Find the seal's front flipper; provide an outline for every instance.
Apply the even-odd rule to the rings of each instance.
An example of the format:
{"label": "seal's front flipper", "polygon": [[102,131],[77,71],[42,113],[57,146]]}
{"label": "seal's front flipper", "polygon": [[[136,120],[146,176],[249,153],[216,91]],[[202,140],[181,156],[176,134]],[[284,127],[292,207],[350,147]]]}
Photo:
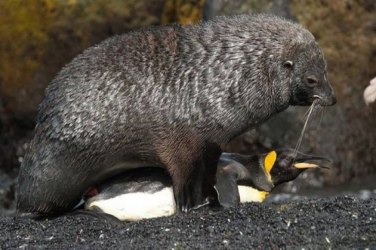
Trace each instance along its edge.
{"label": "seal's front flipper", "polygon": [[215,189],[218,195],[218,200],[221,205],[226,208],[235,207],[240,201],[237,182],[240,175],[240,170],[245,167],[236,162],[232,162],[234,163],[219,168],[217,174],[217,179]]}
{"label": "seal's front flipper", "polygon": [[[201,173],[199,168],[192,173],[189,177],[181,178],[182,176],[175,181],[174,175],[172,176],[174,185],[174,193],[176,204],[179,210],[183,212],[187,212],[194,208],[198,207],[202,204],[204,199],[202,195],[203,176],[198,173]],[[183,182],[184,184],[183,180],[188,180],[187,184],[181,185]]]}

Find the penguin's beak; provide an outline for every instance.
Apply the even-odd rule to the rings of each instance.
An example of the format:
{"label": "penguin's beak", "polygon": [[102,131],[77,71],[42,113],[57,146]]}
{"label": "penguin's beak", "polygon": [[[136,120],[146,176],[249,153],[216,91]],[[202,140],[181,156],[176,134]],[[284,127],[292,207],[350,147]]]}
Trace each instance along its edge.
{"label": "penguin's beak", "polygon": [[329,169],[329,166],[332,162],[333,161],[329,159],[324,157],[319,156],[315,156],[303,154],[301,154],[297,156],[295,160],[294,167],[298,169],[320,168],[324,168]]}

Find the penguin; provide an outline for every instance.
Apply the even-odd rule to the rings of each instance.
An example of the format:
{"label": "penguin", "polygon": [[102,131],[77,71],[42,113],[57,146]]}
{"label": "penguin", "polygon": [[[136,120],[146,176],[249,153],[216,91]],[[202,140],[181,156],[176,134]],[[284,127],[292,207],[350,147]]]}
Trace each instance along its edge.
{"label": "penguin", "polygon": [[[217,168],[215,189],[217,193],[217,200],[208,200],[200,206],[217,203],[225,208],[233,207],[241,203],[264,201],[270,192],[254,188],[258,186],[272,187],[270,191],[282,183],[294,180],[301,173],[307,169],[318,168],[330,160],[324,157],[307,155],[290,149],[273,150],[266,154],[246,155],[231,153],[222,153]],[[122,221],[134,221],[174,215],[177,211],[173,193],[172,181],[167,171],[161,168],[146,167],[131,170],[103,183],[89,191],[85,204],[85,210],[108,214],[113,216]]]}
{"label": "penguin", "polygon": [[168,173],[165,169],[152,167],[144,167],[130,170],[101,184],[95,188],[91,188],[86,194],[85,200],[85,209],[91,211],[102,213],[109,214],[122,221],[136,221],[146,219],[161,217],[170,216],[176,213],[177,209],[173,193],[172,180]]}

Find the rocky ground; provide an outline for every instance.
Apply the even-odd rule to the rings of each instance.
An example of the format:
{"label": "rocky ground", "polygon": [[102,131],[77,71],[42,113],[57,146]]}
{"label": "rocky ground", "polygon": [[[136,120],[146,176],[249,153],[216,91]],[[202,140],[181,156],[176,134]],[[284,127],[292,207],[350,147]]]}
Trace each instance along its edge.
{"label": "rocky ground", "polygon": [[206,208],[186,214],[181,214],[171,217],[144,221],[119,224],[85,214],[71,215],[62,216],[52,220],[15,219],[11,217],[0,217],[0,249],[84,249],[153,248],[183,249],[187,248],[236,249],[265,248],[273,249],[284,248],[325,249],[354,248],[371,249],[376,247],[376,193],[370,191],[367,195],[359,197],[348,195],[315,199],[300,199],[296,201],[284,202],[272,202],[261,204],[248,204],[229,210],[215,210]]}

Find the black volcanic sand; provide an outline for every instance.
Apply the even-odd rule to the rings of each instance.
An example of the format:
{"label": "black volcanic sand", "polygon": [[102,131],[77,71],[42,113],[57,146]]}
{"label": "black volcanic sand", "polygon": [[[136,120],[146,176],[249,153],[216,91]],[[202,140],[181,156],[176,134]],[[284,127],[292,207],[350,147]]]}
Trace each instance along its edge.
{"label": "black volcanic sand", "polygon": [[25,218],[16,220],[10,217],[1,217],[0,222],[0,249],[7,249],[90,249],[149,248],[154,249],[219,248],[246,249],[253,248],[298,248],[313,249],[349,247],[372,249],[376,247],[376,195],[372,194],[370,198],[365,200],[350,196],[344,196],[297,201],[286,203],[247,204],[230,210],[215,210],[207,208],[167,218],[154,219],[140,222],[131,222],[118,224],[85,214],[62,216],[52,220],[45,220],[37,221]]}

